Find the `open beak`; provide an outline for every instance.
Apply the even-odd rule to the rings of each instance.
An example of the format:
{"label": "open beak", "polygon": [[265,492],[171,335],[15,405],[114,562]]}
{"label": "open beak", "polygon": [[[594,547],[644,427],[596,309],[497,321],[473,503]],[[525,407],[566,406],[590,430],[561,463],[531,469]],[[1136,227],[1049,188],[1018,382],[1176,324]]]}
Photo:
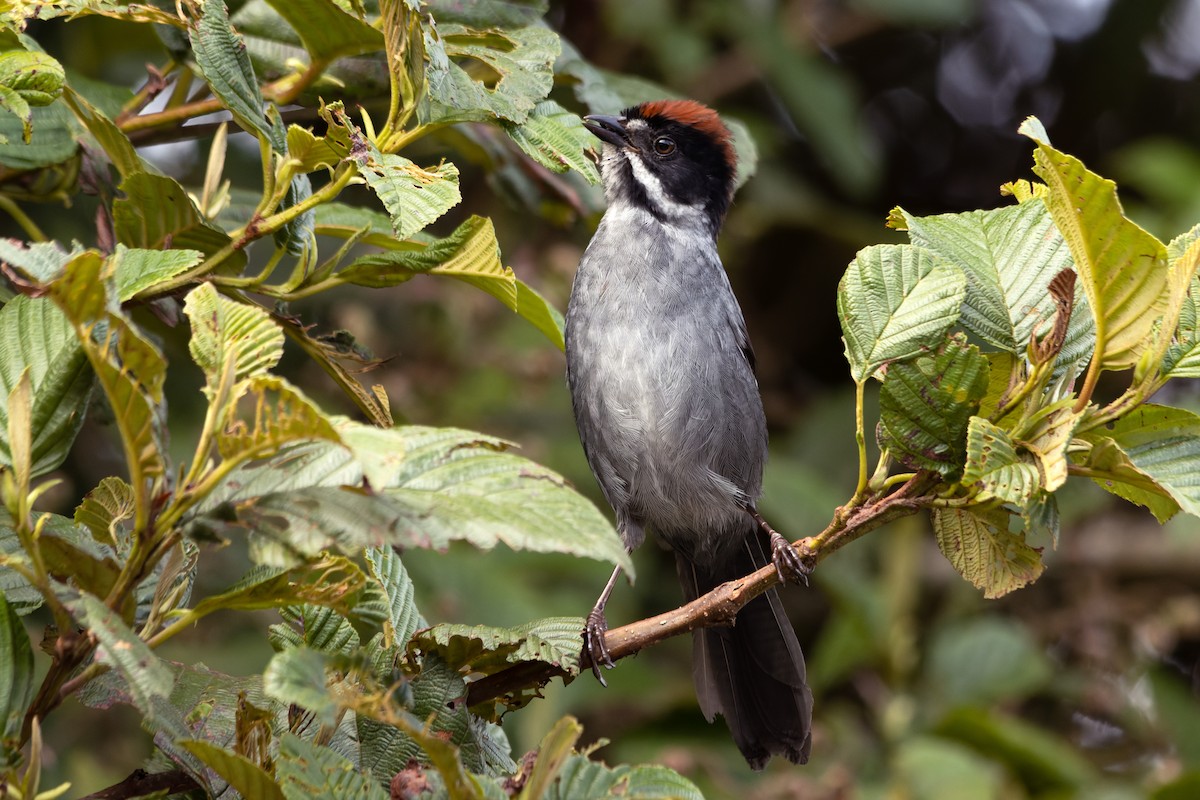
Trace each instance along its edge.
{"label": "open beak", "polygon": [[624,126],[625,121],[622,117],[602,115],[588,115],[583,118],[583,124],[592,134],[603,141],[619,147],[629,147],[630,143],[627,131]]}

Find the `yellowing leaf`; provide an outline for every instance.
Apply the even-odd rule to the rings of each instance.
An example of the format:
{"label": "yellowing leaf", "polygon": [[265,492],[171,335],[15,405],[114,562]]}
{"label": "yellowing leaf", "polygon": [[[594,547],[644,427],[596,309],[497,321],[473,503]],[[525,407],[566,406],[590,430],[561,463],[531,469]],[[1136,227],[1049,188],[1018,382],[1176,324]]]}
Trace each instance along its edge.
{"label": "yellowing leaf", "polygon": [[986,598],[997,598],[1035,581],[1044,569],[1039,549],[1027,545],[1022,534],[1009,531],[1010,512],[1002,509],[934,508],[932,516],[934,529],[939,548],[958,572],[983,592]]}

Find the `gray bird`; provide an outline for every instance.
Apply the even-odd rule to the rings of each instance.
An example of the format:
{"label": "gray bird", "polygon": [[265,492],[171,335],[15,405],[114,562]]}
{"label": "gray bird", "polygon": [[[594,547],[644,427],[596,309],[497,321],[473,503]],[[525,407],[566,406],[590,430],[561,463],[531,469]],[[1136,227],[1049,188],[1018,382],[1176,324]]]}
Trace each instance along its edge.
{"label": "gray bird", "polygon": [[[567,373],[577,427],[590,467],[615,514],[619,533],[630,551],[641,544],[649,527],[673,549],[685,598],[690,601],[721,584],[773,562],[783,578],[802,579],[806,570],[794,548],[764,522],[756,509],[768,447],[764,414],[744,319],[717,252],[716,241],[735,186],[736,159],[729,132],[714,111],[694,101],[647,102],[615,116],[587,116],[584,125],[604,143],[600,163],[608,206],[575,277],[566,320]],[[693,675],[700,706],[708,721],[722,714],[739,749],[753,768],[760,769],[777,753],[796,763],[807,762],[811,745],[811,696],[800,646],[774,589],[745,605],[732,628],[702,628],[693,633]],[[604,642],[604,607],[621,571],[616,569],[588,618],[584,641],[598,679],[600,665],[613,666]],[[768,536],[769,556],[760,530]]]}

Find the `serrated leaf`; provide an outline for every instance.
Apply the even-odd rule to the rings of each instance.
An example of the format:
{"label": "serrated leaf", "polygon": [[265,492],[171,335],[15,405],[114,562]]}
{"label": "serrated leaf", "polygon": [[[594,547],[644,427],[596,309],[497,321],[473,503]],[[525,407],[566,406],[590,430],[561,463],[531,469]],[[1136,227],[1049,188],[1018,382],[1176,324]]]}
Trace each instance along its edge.
{"label": "serrated leaf", "polygon": [[316,60],[332,60],[336,58],[381,50],[384,46],[384,39],[380,32],[363,20],[349,13],[333,0],[266,0],[297,33],[312,58]]}
{"label": "serrated leaf", "polygon": [[509,628],[447,624],[436,625],[416,633],[408,643],[409,660],[414,662],[424,655],[434,652],[450,667],[466,674],[477,673],[488,675],[514,664],[535,661],[558,667],[572,674],[577,673],[580,653],[579,640],[584,620],[574,617],[556,617],[542,619]]}
{"label": "serrated leaf", "polygon": [[415,589],[399,555],[392,547],[382,548],[367,548],[365,558],[371,574],[380,585],[389,602],[389,614],[383,644],[385,648],[398,648],[406,646],[414,631],[426,624],[415,604]]}
{"label": "serrated leaf", "polygon": [[1114,183],[1088,171],[1078,159],[1060,152],[1041,141],[1036,147],[1034,172],[1045,181],[1049,191],[1044,200],[1055,223],[1070,247],[1076,270],[1088,298],[1096,328],[1096,350],[1101,369],[1118,369],[1135,365],[1141,353],[1155,345],[1154,327],[1166,316],[1174,317],[1177,311],[1171,308],[1174,276],[1168,267],[1166,246],[1124,216]]}
{"label": "serrated leaf", "polygon": [[17,750],[25,714],[33,698],[34,686],[34,662],[32,648],[27,632],[16,610],[9,603],[4,593],[0,593],[0,743],[6,758]]}
{"label": "serrated leaf", "polygon": [[406,436],[406,471],[384,492],[399,509],[409,531],[436,543],[462,539],[485,550],[501,542],[514,549],[565,553],[620,564],[627,572],[631,567],[625,548],[605,518],[558,474],[542,466],[503,451],[509,446],[502,440],[459,429],[406,426],[397,429]]}
{"label": "serrated leaf", "polygon": [[943,475],[955,474],[962,469],[968,420],[975,411],[987,388],[988,364],[975,346],[966,344],[965,337],[959,333],[945,342],[936,353],[893,364],[888,369],[880,394],[880,411],[879,440],[892,456],[912,469],[931,469]]}
{"label": "serrated leaf", "polygon": [[1082,412],[1074,412],[1072,399],[1068,398],[1039,409],[1017,430],[1013,432],[1013,439],[1033,455],[1040,470],[1040,487],[1047,492],[1054,492],[1066,482],[1068,471],[1067,451],[1076,427],[1083,416]]}
{"label": "serrated leaf", "polygon": [[997,500],[1023,508],[1042,487],[1041,476],[1037,464],[1017,452],[1017,446],[1007,432],[981,417],[972,417],[969,422],[967,438],[967,459],[961,482],[974,490],[977,502]]}
{"label": "serrated leaf", "polygon": [[235,119],[242,128],[269,142],[273,138],[271,128],[264,113],[262,94],[244,43],[232,26],[223,0],[204,0],[199,20],[187,31],[193,53],[202,75],[214,93],[232,113]]}
{"label": "serrated leaf", "polygon": [[[538,102],[548,95],[553,84],[553,65],[561,50],[558,36],[548,27],[537,25],[517,28],[477,30],[455,24],[435,25],[425,25],[424,46],[428,61],[426,69],[427,94],[419,109],[421,123],[471,121],[498,119],[520,124],[526,121]],[[477,79],[459,64],[464,58],[487,67],[487,73]]]}
{"label": "serrated leaf", "polygon": [[[1023,356],[1034,332],[1055,313],[1055,301],[1046,288],[1059,272],[1072,266],[1071,253],[1042,202],[1031,202],[997,209],[917,218],[898,208],[913,242],[962,268],[968,281],[961,320],[963,326],[994,346],[1017,355]],[[1076,289],[1077,300],[1072,318],[1074,327],[1095,328],[1083,299],[1082,287]]]}
{"label": "serrated leaf", "polygon": [[0,238],[0,261],[16,268],[29,277],[40,283],[47,283],[59,276],[67,263],[85,251],[77,242],[67,251],[59,241],[29,243],[14,239]]}
{"label": "serrated leaf", "polygon": [[243,797],[258,800],[285,800],[284,795],[279,786],[265,770],[245,757],[207,741],[192,739],[183,739],[177,743],[213,770]]}
{"label": "serrated leaf", "polygon": [[[205,219],[181,185],[169,177],[144,173],[137,173],[126,178],[119,187],[123,196],[116,199],[113,204],[114,229],[118,242],[129,247],[153,250],[184,249],[197,250],[209,257],[233,243],[228,235]],[[230,256],[227,263],[232,267],[240,270],[246,263],[245,253],[239,249]]]}
{"label": "serrated leaf", "polygon": [[936,345],[958,318],[965,291],[965,279],[960,268],[943,262],[930,252],[910,245],[876,245],[860,251],[847,269],[838,287],[838,310],[853,378],[861,384],[889,362],[908,358]]}
{"label": "serrated leaf", "polygon": [[1187,377],[1191,378],[1200,377],[1200,278],[1193,278],[1190,283],[1187,295],[1181,308],[1178,325],[1172,342],[1166,352],[1162,367],[1163,376],[1172,378]]}
{"label": "serrated leaf", "polygon": [[81,426],[90,400],[93,378],[86,354],[70,322],[51,300],[17,296],[0,308],[0,464],[11,465],[7,400],[23,373],[28,375],[31,391],[31,413],[29,420],[31,477],[36,477],[56,469],[65,459]]}
{"label": "serrated leaf", "polygon": [[1165,406],[1148,404],[1139,407],[1116,420],[1103,432],[1128,458],[1135,468],[1163,489],[1185,512],[1200,517],[1200,416],[1186,410]]}
{"label": "serrated leaf", "polygon": [[231,299],[220,294],[212,284],[206,282],[191,291],[185,299],[184,309],[192,328],[189,349],[194,360],[206,375],[205,391],[210,400],[214,399],[222,382],[236,383],[254,377],[263,376],[278,363],[283,351],[284,333],[266,311],[249,303]]}
{"label": "serrated leaf", "polygon": [[271,646],[277,651],[302,645],[321,652],[348,655],[360,647],[360,639],[355,629],[346,618],[329,608],[311,605],[281,607],[280,612],[283,623],[270,626],[268,636]]}
{"label": "serrated leaf", "polygon": [[289,733],[281,736],[279,757],[276,766],[278,783],[282,788],[286,800],[325,800],[332,797],[341,800],[388,800],[389,795],[370,777],[358,771],[350,761],[334,750],[306,742]]}
{"label": "serrated leaf", "polygon": [[1009,531],[1010,513],[1002,508],[984,509],[958,508],[934,508],[932,512],[933,526],[939,548],[957,571],[983,592],[986,598],[997,598],[1035,581],[1044,569],[1039,550],[1028,545],[1023,535]]}
{"label": "serrated leaf", "polygon": [[135,500],[132,487],[121,478],[110,476],[101,480],[100,484],[86,495],[74,512],[74,520],[76,524],[86,527],[96,540],[120,550],[120,543],[128,536],[123,528],[122,523],[133,518],[135,511]]}
{"label": "serrated leaf", "polygon": [[460,202],[457,167],[449,161],[425,170],[403,156],[382,153],[368,142],[365,149],[353,151],[351,156],[358,165],[360,174],[382,202],[391,217],[394,237],[403,239],[412,236],[440,217]]}
{"label": "serrated leaf", "polygon": [[617,800],[625,797],[649,800],[703,800],[704,796],[691,781],[667,767],[654,765],[620,765],[613,768],[579,754],[572,754],[564,761],[557,778],[544,796],[545,800],[573,800],[577,798],[594,798],[598,800]]}
{"label": "serrated leaf", "polygon": [[555,172],[565,172],[570,169],[579,172],[590,185],[599,184],[600,175],[595,163],[586,152],[595,145],[591,135],[584,126],[580,117],[550,99],[537,104],[526,121],[521,124],[505,123],[504,128],[521,149],[538,163]]}
{"label": "serrated leaf", "polygon": [[323,440],[340,444],[340,437],[330,421],[305,395],[282,378],[264,372],[250,377],[238,385],[235,395],[247,399],[254,409],[250,421],[232,415],[216,439],[218,451],[223,459],[267,458],[285,446],[302,441]]}
{"label": "serrated leaf", "polygon": [[18,572],[8,565],[18,563],[29,569],[32,565],[24,550],[8,510],[0,505],[0,590],[12,609],[21,615],[26,615],[40,607],[44,601],[41,593]]}

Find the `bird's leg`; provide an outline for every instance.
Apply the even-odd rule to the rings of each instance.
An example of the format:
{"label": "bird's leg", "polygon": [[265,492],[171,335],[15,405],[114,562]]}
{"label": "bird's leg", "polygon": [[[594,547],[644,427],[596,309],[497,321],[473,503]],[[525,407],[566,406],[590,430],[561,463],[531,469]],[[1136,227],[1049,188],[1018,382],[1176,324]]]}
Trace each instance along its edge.
{"label": "bird's leg", "polygon": [[785,584],[791,581],[808,585],[808,576],[812,570],[794,546],[771,526],[753,506],[747,505],[746,509],[758,525],[768,536],[772,561],[780,581]]}
{"label": "bird's leg", "polygon": [[590,657],[593,673],[601,685],[607,687],[606,682],[600,670],[600,665],[611,670],[615,665],[608,651],[605,639],[608,627],[604,610],[617,581],[623,570],[617,565],[594,606],[587,616],[583,634],[584,650]]}

